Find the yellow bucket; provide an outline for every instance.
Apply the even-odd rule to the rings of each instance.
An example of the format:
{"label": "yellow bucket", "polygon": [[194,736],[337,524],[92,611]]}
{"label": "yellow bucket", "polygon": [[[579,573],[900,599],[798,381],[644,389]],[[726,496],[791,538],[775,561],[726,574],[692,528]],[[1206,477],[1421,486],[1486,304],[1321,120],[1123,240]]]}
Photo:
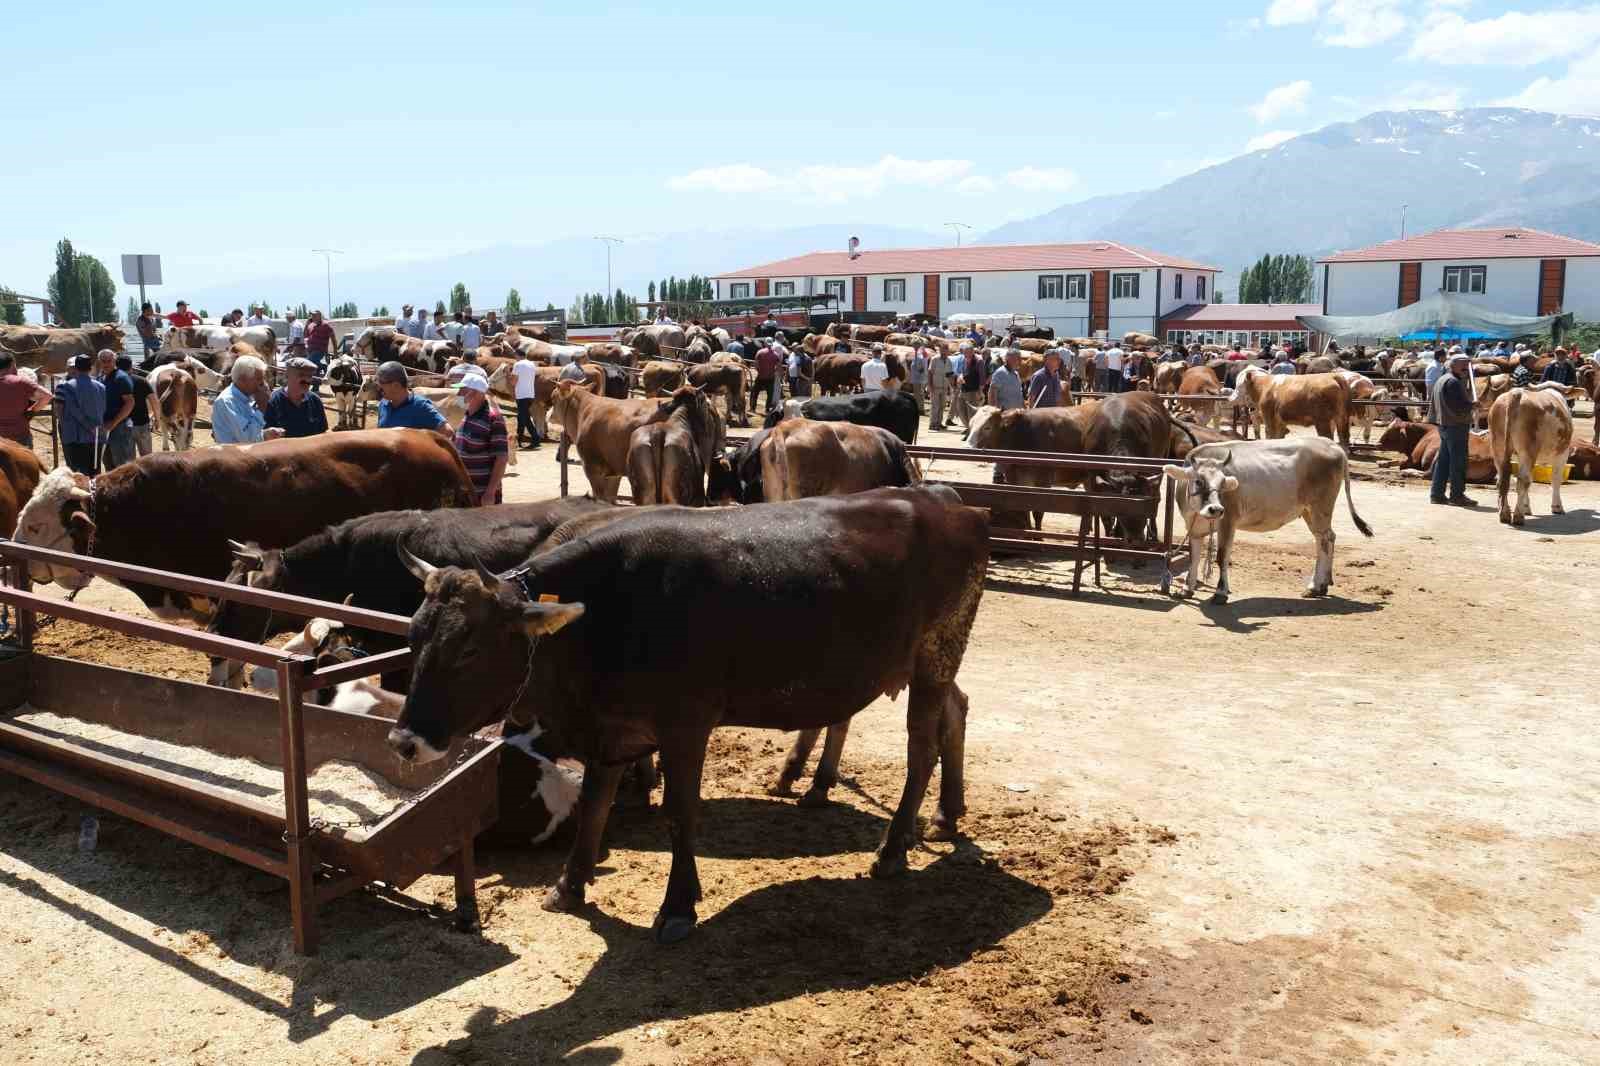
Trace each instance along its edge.
{"label": "yellow bucket", "polygon": [[[1533,469],[1532,481],[1542,484],[1551,484],[1553,468],[1550,464],[1536,464]],[[1563,484],[1571,480],[1573,468],[1573,464],[1565,464],[1563,471]],[[1517,474],[1519,470],[1519,464],[1517,460],[1512,460],[1511,467],[1513,474]]]}

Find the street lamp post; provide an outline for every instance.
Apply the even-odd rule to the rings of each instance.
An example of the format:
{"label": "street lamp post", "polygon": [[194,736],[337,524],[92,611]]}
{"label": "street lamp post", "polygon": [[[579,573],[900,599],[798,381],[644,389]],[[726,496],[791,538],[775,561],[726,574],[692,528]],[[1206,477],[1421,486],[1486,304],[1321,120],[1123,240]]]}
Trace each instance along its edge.
{"label": "street lamp post", "polygon": [[966,229],[971,229],[971,226],[960,222],[946,222],[944,225],[953,229],[955,233],[957,247],[961,247],[961,230]]}
{"label": "street lamp post", "polygon": [[606,248],[607,276],[607,282],[605,298],[610,299],[612,292],[612,276],[611,251],[613,244],[620,244],[625,242],[621,239],[607,236],[596,236],[593,238],[604,243]]}
{"label": "street lamp post", "polygon": [[345,254],[340,250],[326,248],[312,249],[313,254],[322,254],[325,259],[326,270],[327,300],[325,307],[325,312],[331,319],[333,308],[331,294],[331,265],[333,255]]}

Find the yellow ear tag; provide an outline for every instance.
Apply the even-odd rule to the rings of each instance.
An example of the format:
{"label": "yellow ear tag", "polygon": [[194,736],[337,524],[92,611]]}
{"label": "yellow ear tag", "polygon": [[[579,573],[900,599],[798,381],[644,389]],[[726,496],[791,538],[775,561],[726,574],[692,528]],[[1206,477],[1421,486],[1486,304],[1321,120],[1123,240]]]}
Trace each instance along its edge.
{"label": "yellow ear tag", "polygon": [[538,602],[543,603],[559,603],[559,595],[545,593],[539,595]]}

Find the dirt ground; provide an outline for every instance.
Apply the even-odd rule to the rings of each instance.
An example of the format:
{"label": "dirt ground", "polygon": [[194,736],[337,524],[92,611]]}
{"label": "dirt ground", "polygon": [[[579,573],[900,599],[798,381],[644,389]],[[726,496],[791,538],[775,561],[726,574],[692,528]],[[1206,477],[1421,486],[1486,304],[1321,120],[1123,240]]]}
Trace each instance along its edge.
{"label": "dirt ground", "polygon": [[[281,883],[139,827],[103,816],[95,852],[76,850],[82,805],[6,776],[0,779],[0,1045],[6,1061],[268,1063],[1306,1062],[1589,1063],[1600,1061],[1600,814],[1600,766],[1582,627],[1598,606],[1600,485],[1569,485],[1566,516],[1552,517],[1541,485],[1526,529],[1500,527],[1486,486],[1475,510],[1428,506],[1422,486],[1363,466],[1354,501],[1378,536],[1365,541],[1340,511],[1333,597],[1300,599],[1313,555],[1303,526],[1240,538],[1229,606],[1162,597],[1150,569],[1118,569],[1075,600],[1062,564],[994,562],[960,680],[970,697],[966,838],[917,850],[909,877],[886,885],[864,876],[903,772],[903,711],[882,698],[856,718],[833,806],[814,812],[768,796],[787,737],[737,729],[718,734],[708,769],[702,835],[702,927],[682,946],[658,950],[647,935],[667,874],[666,833],[654,814],[623,818],[585,915],[548,915],[537,904],[560,867],[559,851],[500,845],[480,853],[481,937],[458,934],[426,907],[360,894],[325,907],[323,953],[306,960],[291,952]],[[180,677],[203,678],[201,657],[59,623],[41,636],[42,649]],[[557,474],[549,448],[525,454],[507,488],[512,500],[550,496]],[[452,901],[449,878],[428,877],[407,892],[421,904]],[[98,583],[78,599],[137,610],[128,594]]]}

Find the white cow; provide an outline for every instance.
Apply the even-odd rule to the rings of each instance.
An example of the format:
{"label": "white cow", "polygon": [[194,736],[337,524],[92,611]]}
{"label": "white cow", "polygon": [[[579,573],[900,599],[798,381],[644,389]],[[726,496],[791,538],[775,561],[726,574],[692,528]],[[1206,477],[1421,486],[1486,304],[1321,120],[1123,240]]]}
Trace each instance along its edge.
{"label": "white cow", "polygon": [[1336,442],[1319,437],[1293,437],[1274,440],[1202,444],[1190,451],[1186,465],[1166,465],[1163,470],[1175,483],[1188,532],[1190,561],[1184,595],[1194,594],[1207,535],[1216,532],[1219,577],[1212,603],[1227,603],[1232,545],[1236,531],[1269,532],[1303,517],[1317,542],[1317,561],[1305,595],[1324,596],[1332,582],[1334,537],[1332,518],[1341,485],[1345,493],[1351,517],[1360,533],[1371,538],[1372,530],[1353,508],[1346,454]]}
{"label": "white cow", "polygon": [[198,350],[224,352],[235,343],[245,344],[271,366],[276,363],[276,333],[270,326],[230,327],[204,324],[186,327],[171,326],[166,335],[164,348],[168,350]]}

